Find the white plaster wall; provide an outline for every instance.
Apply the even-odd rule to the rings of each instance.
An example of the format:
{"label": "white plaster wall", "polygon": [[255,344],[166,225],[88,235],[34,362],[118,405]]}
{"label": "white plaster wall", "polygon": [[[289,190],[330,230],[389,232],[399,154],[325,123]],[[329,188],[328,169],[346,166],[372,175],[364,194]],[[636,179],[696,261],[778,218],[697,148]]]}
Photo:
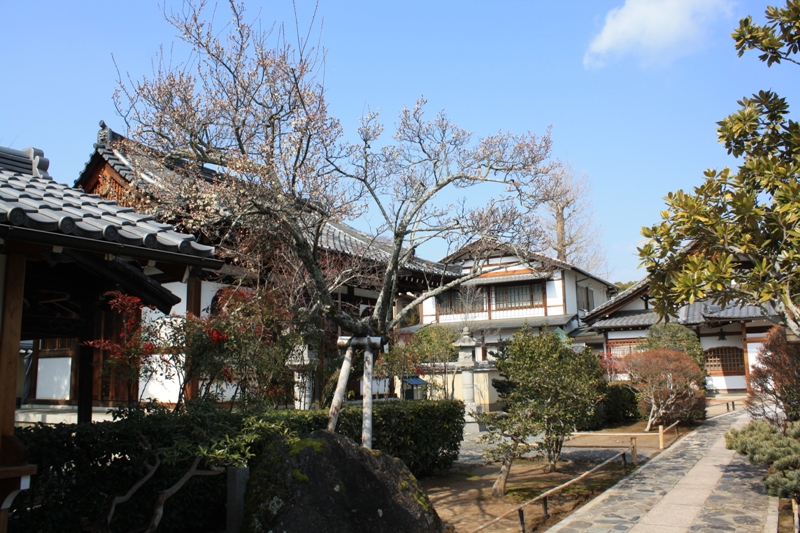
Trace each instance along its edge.
{"label": "white plaster wall", "polygon": [[428,324],[436,322],[436,304],[434,298],[429,298],[424,300],[421,306],[422,314],[422,324]]}
{"label": "white plaster wall", "polygon": [[641,329],[639,330],[615,331],[608,331],[608,339],[610,340],[639,338],[646,337],[649,331],[645,329]]}
{"label": "white plaster wall", "polygon": [[[563,301],[562,284],[561,278],[559,273],[554,273],[554,278],[557,274],[557,279],[551,280],[547,280],[546,284],[547,306],[549,315],[556,315],[567,314],[564,309]],[[569,293],[567,293],[567,301],[569,301]]]}
{"label": "white plaster wall", "polygon": [[743,345],[741,335],[733,335],[726,332],[726,340],[719,340],[717,336],[703,337],[700,338],[701,345],[704,350],[717,347],[733,347],[742,348]]}
{"label": "white plaster wall", "polygon": [[37,377],[36,398],[46,400],[68,400],[70,396],[71,369],[72,359],[69,357],[55,357],[53,358],[42,358],[38,360]]}
{"label": "white plaster wall", "polygon": [[746,389],[746,381],[745,376],[708,376],[706,379],[706,385],[709,390],[716,391],[720,390],[725,391],[735,389]]}
{"label": "white plaster wall", "polygon": [[545,312],[544,308],[527,308],[523,309],[516,309],[500,311],[492,311],[492,320],[501,319],[512,318],[533,317],[544,316]]}
{"label": "white plaster wall", "polygon": [[626,304],[621,310],[625,311],[634,310],[644,310],[645,308],[644,300],[638,298]]}
{"label": "white plaster wall", "polygon": [[564,288],[566,292],[566,310],[564,314],[574,314],[578,312],[577,305],[576,280],[577,280],[575,273],[571,271],[563,271],[564,279]]}
{"label": "white plaster wall", "polygon": [[[212,301],[217,292],[228,285],[207,281],[202,281],[200,298],[201,316],[207,315],[210,313]],[[184,309],[181,313],[185,313],[185,304]]]}
{"label": "white plaster wall", "polygon": [[187,284],[180,282],[163,283],[163,287],[167,289],[182,300],[172,308],[171,313],[174,314],[178,314],[182,315],[186,313],[187,288]]}
{"label": "white plaster wall", "polygon": [[747,347],[747,355],[749,363],[749,370],[752,371],[754,366],[757,362],[759,358],[758,354],[762,347],[763,347],[763,343],[759,342],[748,342]]}
{"label": "white plaster wall", "polygon": [[[466,322],[478,320],[488,320],[488,312],[484,312],[480,313],[469,313],[469,317],[464,314],[440,314],[439,319],[439,323],[451,323]],[[493,319],[498,317],[493,311],[492,315]]]}
{"label": "white plaster wall", "polygon": [[177,403],[180,390],[180,388],[177,380],[166,380],[162,378],[154,378],[147,380],[140,380],[139,388],[140,392],[140,399],[144,401],[152,399],[162,403],[172,404]]}

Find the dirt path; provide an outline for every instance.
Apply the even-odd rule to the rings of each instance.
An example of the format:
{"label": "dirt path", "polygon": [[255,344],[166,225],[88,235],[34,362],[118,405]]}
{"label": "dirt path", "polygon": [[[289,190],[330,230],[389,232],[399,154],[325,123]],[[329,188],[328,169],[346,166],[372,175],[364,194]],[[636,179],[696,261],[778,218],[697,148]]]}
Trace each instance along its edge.
{"label": "dirt path", "polygon": [[[587,436],[577,437],[569,441],[562,455],[564,459],[555,473],[547,473],[545,463],[535,459],[521,459],[514,463],[508,482],[506,497],[494,498],[489,494],[499,471],[499,465],[486,462],[481,456],[481,446],[476,435],[468,436],[462,446],[460,461],[449,473],[423,479],[421,483],[428,494],[442,520],[455,528],[455,533],[466,533],[546,491],[574,478],[630,445],[630,437],[618,435],[614,433],[641,432],[645,426],[643,420]],[[615,462],[551,499],[548,506],[551,517],[545,520],[539,502],[524,508],[527,531],[543,531],[624,477],[621,461]],[[517,512],[483,531],[490,533],[519,533],[519,520]],[[658,452],[658,436],[656,432],[651,436],[638,438],[639,456],[642,461]],[[673,430],[664,436],[667,447],[677,438]],[[679,431],[683,435],[689,430],[684,428]]]}
{"label": "dirt path", "polygon": [[[421,480],[422,484],[443,521],[454,527],[455,533],[466,533],[551,488],[570,480],[593,467],[594,463],[568,461],[560,464],[557,473],[547,473],[545,464],[540,461],[522,459],[514,464],[505,497],[495,498],[490,495],[492,485],[498,475],[498,466],[494,464],[476,466]],[[525,518],[528,531],[533,526],[551,525],[579,506],[612,485],[623,476],[621,461],[573,486],[549,501],[549,511],[552,516],[545,525],[541,505],[537,503],[525,508]],[[485,530],[491,533],[519,533],[519,519],[516,512],[507,518]]]}

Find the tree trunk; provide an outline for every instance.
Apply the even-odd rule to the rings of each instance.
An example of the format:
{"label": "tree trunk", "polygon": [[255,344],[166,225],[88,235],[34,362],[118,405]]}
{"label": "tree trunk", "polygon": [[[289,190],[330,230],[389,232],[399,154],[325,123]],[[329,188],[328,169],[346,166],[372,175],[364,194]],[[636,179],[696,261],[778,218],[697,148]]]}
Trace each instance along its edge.
{"label": "tree trunk", "polygon": [[362,446],[368,449],[372,449],[372,428],[373,406],[372,389],[373,367],[373,352],[372,343],[367,339],[364,355],[364,365],[363,382],[364,390],[362,406]]}
{"label": "tree trunk", "polygon": [[501,497],[505,495],[507,480],[515,457],[517,457],[517,453],[520,442],[512,438],[511,448],[506,453],[502,460],[501,468],[498,477],[494,483],[491,490],[491,495],[494,497]]}
{"label": "tree trunk", "polygon": [[329,419],[327,429],[329,431],[335,431],[340,410],[344,400],[346,389],[350,374],[352,363],[353,347],[351,342],[347,347],[342,365],[340,371],[336,389],[333,397],[329,414]]}
{"label": "tree trunk", "polygon": [[491,495],[494,497],[501,497],[505,495],[507,482],[516,452],[517,444],[512,444],[513,450],[509,456],[503,459],[500,471],[498,477],[494,483],[491,490]]}
{"label": "tree trunk", "polygon": [[654,420],[656,413],[656,406],[655,399],[651,397],[651,408],[647,424],[644,430],[645,432],[649,432],[651,430]]}

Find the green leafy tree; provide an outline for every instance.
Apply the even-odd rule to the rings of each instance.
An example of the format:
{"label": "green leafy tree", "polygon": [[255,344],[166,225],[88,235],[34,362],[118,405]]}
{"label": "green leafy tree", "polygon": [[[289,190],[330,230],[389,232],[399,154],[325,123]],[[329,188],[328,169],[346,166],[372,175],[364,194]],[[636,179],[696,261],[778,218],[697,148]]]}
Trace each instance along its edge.
{"label": "green leafy tree", "polygon": [[403,339],[398,340],[387,355],[391,367],[402,372],[407,372],[412,369],[424,370],[420,363],[427,364],[427,372],[442,377],[442,386],[441,390],[446,399],[453,399],[453,393],[455,370],[451,374],[448,370],[447,363],[456,361],[458,357],[458,351],[453,344],[459,337],[458,332],[452,328],[441,325],[430,325]]}
{"label": "green leafy tree", "polygon": [[501,398],[507,405],[507,413],[503,418],[493,414],[480,415],[482,420],[492,428],[483,438],[494,446],[487,452],[502,463],[500,473],[492,489],[492,495],[502,496],[513,461],[528,449],[527,439],[542,434],[537,448],[547,459],[551,471],[555,471],[564,441],[576,428],[589,420],[597,403],[601,398],[602,371],[597,356],[589,349],[578,352],[573,349],[569,341],[557,332],[546,332],[536,335],[527,327],[516,333],[505,350],[501,350],[496,361],[498,370],[507,380],[506,386],[500,386]]}
{"label": "green leafy tree", "polygon": [[[767,314],[777,314],[781,322],[800,335],[800,271],[796,268],[800,254],[800,125],[788,118],[789,103],[771,91],[761,91],[739,101],[740,109],[718,123],[718,135],[728,152],[741,160],[738,170],[706,170],[705,181],[690,194],[681,190],[667,195],[661,223],[643,228],[642,233],[649,240],[638,252],[650,275],[650,292],[661,315],[674,314],[677,307],[706,297],[718,304],[748,304],[760,306]],[[759,58],[769,66],[786,61],[794,63],[800,41],[800,1],[789,0],[784,8],[767,7],[765,25],[753,24],[751,17],[743,18],[732,36],[740,56],[747,50],[761,50]]]}
{"label": "green leafy tree", "polygon": [[670,350],[674,350],[686,354],[700,369],[704,371],[705,365],[705,358],[702,346],[696,334],[691,329],[676,323],[669,322],[656,324],[649,329],[647,337],[638,343],[637,348],[641,351],[659,350],[663,349]]}

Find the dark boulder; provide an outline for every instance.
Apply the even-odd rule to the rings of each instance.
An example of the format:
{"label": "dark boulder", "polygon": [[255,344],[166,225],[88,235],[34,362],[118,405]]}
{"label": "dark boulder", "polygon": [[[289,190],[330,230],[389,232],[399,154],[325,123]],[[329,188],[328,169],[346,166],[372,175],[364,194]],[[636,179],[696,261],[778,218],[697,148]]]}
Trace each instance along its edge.
{"label": "dark boulder", "polygon": [[375,533],[440,533],[443,529],[441,521],[425,493],[402,461],[387,455],[361,447],[346,437],[326,431],[316,431],[288,447],[280,441],[267,447],[259,465],[251,472],[246,493],[246,514],[243,530],[248,533],[291,533],[324,532]]}

